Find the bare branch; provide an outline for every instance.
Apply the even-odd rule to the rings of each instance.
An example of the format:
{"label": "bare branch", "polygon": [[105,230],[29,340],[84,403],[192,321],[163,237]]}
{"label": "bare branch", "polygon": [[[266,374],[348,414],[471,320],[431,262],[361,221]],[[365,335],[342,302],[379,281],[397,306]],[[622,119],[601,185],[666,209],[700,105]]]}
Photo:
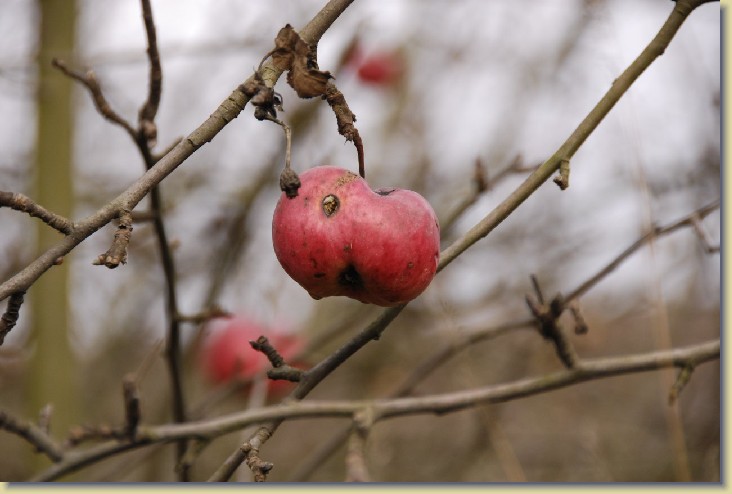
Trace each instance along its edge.
{"label": "bare branch", "polygon": [[125,431],[130,440],[134,440],[141,417],[140,402],[139,394],[134,375],[128,374],[123,380],[123,393],[126,425],[125,426]]}
{"label": "bare branch", "polygon": [[553,181],[558,185],[561,190],[566,190],[569,186],[570,163],[568,159],[561,159],[559,166],[559,176],[555,177]]}
{"label": "bare branch", "polygon": [[366,446],[368,435],[373,424],[376,420],[372,408],[366,408],[354,414],[353,426],[348,444],[345,461],[346,463],[346,482],[370,482],[371,480],[366,460]]}
{"label": "bare branch", "polygon": [[[551,374],[521,379],[513,382],[442,394],[417,397],[366,401],[299,401],[272,407],[252,409],[204,421],[146,427],[139,427],[136,441],[127,443],[109,442],[88,450],[67,453],[62,460],[31,480],[36,481],[50,481],[125,450],[184,439],[210,439],[257,423],[276,422],[298,418],[350,417],[369,406],[380,420],[407,415],[426,414],[443,414],[490,403],[501,403],[548,392],[588,381],[672,367],[683,368],[691,363],[695,365],[720,359],[720,340],[714,340],[686,347],[614,357],[583,360],[582,366],[571,369],[564,369]],[[233,454],[210,480],[226,480],[248,456],[257,457],[247,446],[242,446],[235,458]],[[260,428],[250,441],[250,447],[257,451],[269,437],[267,428]]]}
{"label": "bare branch", "polygon": [[71,221],[36,204],[28,197],[20,193],[16,193],[4,191],[0,191],[0,207],[8,207],[14,210],[26,213],[32,217],[38,218],[51,227],[66,235],[70,235],[73,231],[74,227]]}
{"label": "bare branch", "polygon": [[662,227],[658,227],[649,232],[638,239],[603,268],[571,292],[565,297],[565,301],[571,301],[581,296],[606,276],[617,268],[624,261],[653,238],[657,238],[672,233],[681,228],[693,225],[694,218],[703,218],[719,207],[719,201],[715,201],[682,218]]}
{"label": "bare branch", "polygon": [[25,292],[18,292],[11,295],[7,305],[6,310],[0,318],[0,345],[2,345],[7,334],[11,331],[18,321],[20,308],[24,300]]}
{"label": "bare branch", "polygon": [[680,369],[676,380],[670,389],[668,399],[669,405],[673,405],[676,401],[680,393],[690,380],[695,367],[694,362],[690,362]]}
{"label": "bare branch", "polygon": [[676,2],[671,13],[657,34],[625,71],[615,80],[610,88],[556,152],[533,173],[500,204],[462,237],[457,240],[441,253],[438,269],[439,272],[469,247],[487,235],[519,206],[558,169],[564,160],[570,160],[579,148],[635,81],[666,49],[682,24],[698,3],[681,0]]}
{"label": "bare branch", "polygon": [[37,450],[43,453],[54,462],[60,462],[64,457],[63,452],[58,444],[40,427],[30,422],[15,417],[5,410],[0,410],[0,428],[17,435],[21,437],[37,448]]}
{"label": "bare branch", "polygon": [[136,136],[136,132],[130,124],[126,120],[113,110],[104,95],[94,72],[90,70],[85,73],[78,72],[69,68],[64,61],[57,59],[52,59],[52,65],[68,76],[76,80],[85,86],[91,94],[93,101],[98,112],[107,120],[123,128],[134,140]]}
{"label": "bare branch", "polygon": [[[37,259],[11,278],[0,285],[0,301],[5,299],[14,292],[27,290],[57,259],[64,256],[92,234],[115,218],[121,210],[132,210],[152,189],[171,173],[196,151],[216,135],[243,110],[249,98],[237,87],[203,123],[175,146],[144,174],[123,192],[96,212],[76,224],[74,233],[42,254]],[[303,39],[309,43],[317,42],[320,37],[353,0],[331,0],[300,33]],[[265,79],[269,85],[273,85],[282,73],[270,64],[264,64],[262,71],[266,73]],[[132,128],[133,139],[135,133]]]}
{"label": "bare branch", "polygon": [[127,260],[127,249],[133,228],[132,223],[132,217],[130,212],[126,210],[120,213],[119,220],[119,224],[115,233],[113,242],[110,248],[104,253],[99,255],[97,259],[93,261],[93,265],[103,265],[108,268],[113,269],[117,267],[121,264],[125,264]]}
{"label": "bare branch", "polygon": [[160,58],[157,43],[156,29],[153,18],[150,0],[141,0],[141,5],[148,44],[147,51],[149,62],[149,86],[147,99],[139,111],[139,119],[140,131],[149,142],[156,138],[156,133],[151,132],[150,128],[146,129],[146,125],[154,124],[155,117],[158,111],[162,90],[162,72]]}
{"label": "bare branch", "polygon": [[707,253],[718,253],[720,250],[720,245],[714,243],[709,234],[702,223],[700,216],[697,214],[692,216],[690,219],[695,232],[699,238],[703,245]]}

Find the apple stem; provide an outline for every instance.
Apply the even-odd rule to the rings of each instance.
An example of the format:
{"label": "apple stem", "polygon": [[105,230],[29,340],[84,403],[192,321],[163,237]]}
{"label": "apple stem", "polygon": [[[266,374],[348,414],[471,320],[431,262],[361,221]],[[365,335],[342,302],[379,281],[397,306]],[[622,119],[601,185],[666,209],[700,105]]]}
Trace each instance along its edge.
{"label": "apple stem", "polygon": [[262,115],[263,119],[271,121],[282,127],[284,131],[286,140],[285,167],[280,176],[280,189],[285,193],[288,198],[292,199],[298,195],[298,190],[301,184],[298,176],[291,167],[291,155],[292,139],[291,128],[284,122],[269,114]]}

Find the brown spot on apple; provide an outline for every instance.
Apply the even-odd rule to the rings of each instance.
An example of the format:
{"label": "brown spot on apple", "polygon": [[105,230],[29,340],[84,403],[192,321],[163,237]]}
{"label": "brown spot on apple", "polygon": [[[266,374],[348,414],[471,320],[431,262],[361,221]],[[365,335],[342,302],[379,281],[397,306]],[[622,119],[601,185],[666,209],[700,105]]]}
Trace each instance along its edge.
{"label": "brown spot on apple", "polygon": [[347,172],[336,180],[334,185],[336,188],[340,188],[344,185],[349,183],[356,179],[360,178],[359,175],[349,171],[350,172]]}
{"label": "brown spot on apple", "polygon": [[323,210],[326,216],[330,217],[338,211],[340,205],[340,201],[337,196],[332,194],[328,194],[323,198],[322,205]]}

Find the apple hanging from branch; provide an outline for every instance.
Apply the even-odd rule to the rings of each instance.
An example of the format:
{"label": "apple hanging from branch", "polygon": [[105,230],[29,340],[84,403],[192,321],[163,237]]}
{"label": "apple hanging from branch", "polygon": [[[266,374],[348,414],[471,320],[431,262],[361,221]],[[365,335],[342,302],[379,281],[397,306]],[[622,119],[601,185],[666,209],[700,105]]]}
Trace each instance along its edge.
{"label": "apple hanging from branch", "polygon": [[433,209],[421,195],[406,189],[384,189],[372,190],[363,178],[345,169],[332,166],[319,166],[310,169],[300,175],[301,186],[296,197],[290,198],[282,193],[273,215],[272,234],[275,253],[284,270],[315,299],[339,295],[382,306],[396,306],[412,300],[424,291],[435,275],[439,256],[439,225]]}

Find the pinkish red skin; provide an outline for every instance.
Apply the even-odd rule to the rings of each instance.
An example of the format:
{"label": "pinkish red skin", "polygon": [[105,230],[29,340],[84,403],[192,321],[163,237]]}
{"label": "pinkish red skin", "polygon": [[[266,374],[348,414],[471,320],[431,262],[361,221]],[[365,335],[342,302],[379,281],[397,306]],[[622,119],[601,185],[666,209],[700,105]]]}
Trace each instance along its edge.
{"label": "pinkish red skin", "polygon": [[[249,342],[256,339],[262,335],[267,336],[274,347],[288,363],[293,364],[290,360],[302,347],[303,343],[297,335],[275,332],[244,317],[238,316],[228,320],[224,326],[208,336],[201,353],[201,364],[209,380],[215,383],[223,383],[237,379],[250,379],[271,368],[271,364],[265,355],[251,347]],[[268,380],[269,395],[280,395],[294,387],[289,381],[277,380]]]}
{"label": "pinkish red skin", "polygon": [[[433,209],[423,197],[412,191],[401,189],[371,190],[365,180],[348,170],[330,166],[318,166],[310,169],[300,175],[301,185],[296,198],[289,199],[283,193],[275,209],[272,228],[274,251],[284,270],[316,299],[332,296],[346,296],[363,302],[384,306],[395,306],[410,301],[424,291],[435,275],[439,256],[439,225]],[[323,198],[329,195],[337,196],[340,204],[335,213],[328,217],[322,207]]]}
{"label": "pinkish red skin", "polygon": [[403,70],[403,62],[399,56],[395,53],[389,52],[383,52],[374,54],[363,60],[359,66],[357,72],[359,79],[363,82],[376,85],[386,86],[394,83],[401,77]]}

